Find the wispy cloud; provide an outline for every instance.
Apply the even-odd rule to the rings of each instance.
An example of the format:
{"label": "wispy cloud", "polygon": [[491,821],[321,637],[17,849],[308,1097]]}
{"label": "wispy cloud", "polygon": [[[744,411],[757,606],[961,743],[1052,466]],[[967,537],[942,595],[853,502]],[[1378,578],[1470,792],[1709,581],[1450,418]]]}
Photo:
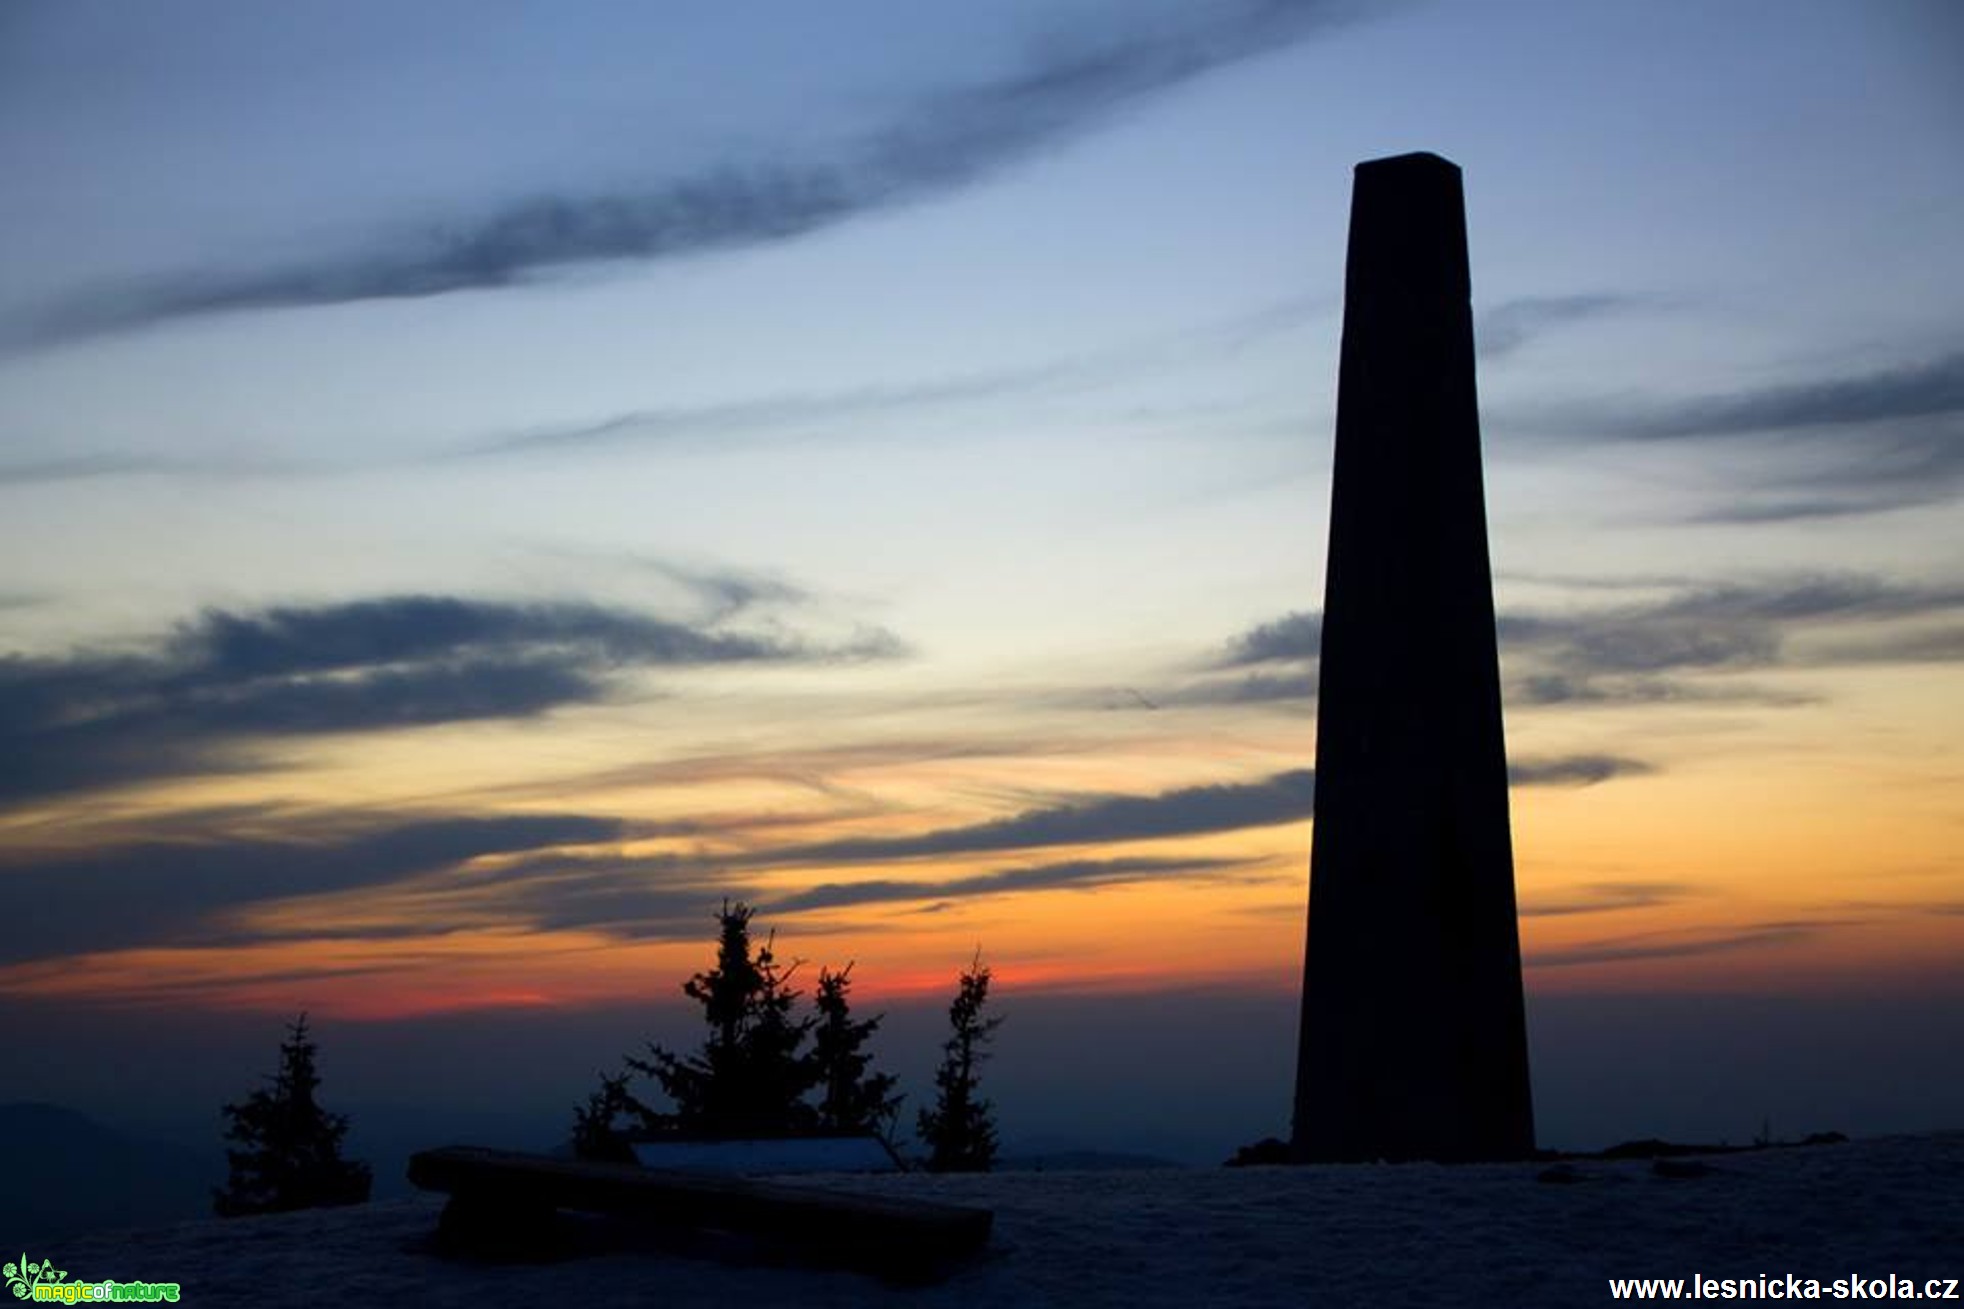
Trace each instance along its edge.
{"label": "wispy cloud", "polygon": [[663,558],[637,554],[610,557],[644,574],[652,574],[679,589],[706,612],[707,621],[720,622],[758,607],[803,604],[813,597],[805,587],[777,575],[716,565],[686,564]]}
{"label": "wispy cloud", "polygon": [[1544,701],[1587,698],[1591,687],[1614,686],[1619,677],[1656,690],[1660,699],[1671,698],[1669,685],[1645,680],[1663,674],[1791,667],[1822,667],[1850,661],[1846,646],[1796,638],[1863,624],[1865,662],[1883,658],[1893,641],[1899,655],[1941,656],[1946,646],[1929,640],[1920,626],[1964,611],[1964,584],[1896,582],[1864,574],[1811,574],[1687,588],[1660,599],[1598,610],[1561,613],[1509,612],[1498,622],[1503,651],[1516,663],[1531,666],[1529,688],[1537,676]]}
{"label": "wispy cloud", "polygon": [[[1199,675],[1175,686],[1152,688],[1143,695],[1150,706],[1206,706],[1313,702],[1316,691],[1316,666],[1320,653],[1322,618],[1319,612],[1292,611],[1239,632],[1197,666]],[[1132,707],[1121,702],[1109,707]]]}
{"label": "wispy cloud", "polygon": [[[1146,882],[1209,882],[1250,877],[1261,860],[1208,857],[1085,859],[1007,868],[947,878],[917,880],[879,879],[849,883],[825,882],[791,893],[762,889],[741,870],[742,861],[687,854],[641,854],[561,849],[474,871],[466,878],[418,878],[394,894],[391,911],[399,920],[330,931],[335,938],[419,936],[461,925],[533,932],[582,931],[635,940],[696,940],[721,899],[743,898],[771,917],[873,905],[931,901],[946,907],[965,900],[1021,893],[1085,890]],[[315,935],[318,929],[250,920],[233,915],[200,926],[199,940],[216,945]]]}
{"label": "wispy cloud", "polygon": [[557,268],[607,261],[664,259],[785,241],[885,208],[915,202],[971,186],[1101,125],[1141,102],[1221,67],[1304,39],[1350,14],[1351,7],[1322,0],[1235,0],[1142,18],[1035,47],[1026,63],[986,82],[927,96],[841,150],[816,157],[738,161],[612,194],[540,195],[454,221],[418,236],[281,268],[191,273],[72,299],[12,333],[16,340],[50,342],[211,313],[427,296],[516,285]]}
{"label": "wispy cloud", "polygon": [[874,386],[841,391],[792,394],[718,404],[628,410],[599,419],[494,436],[468,442],[453,453],[463,456],[482,456],[689,439],[700,439],[805,428],[823,428],[850,421],[984,400],[1006,394],[1024,394],[1069,383],[1083,371],[1068,363],[943,379],[906,386]]}
{"label": "wispy cloud", "polygon": [[1881,633],[1839,640],[1819,646],[1815,656],[1823,663],[1838,664],[1884,663],[1895,664],[1964,662],[1964,626],[1953,624],[1935,628],[1894,633]]}
{"label": "wispy cloud", "polygon": [[0,486],[24,486],[148,474],[182,475],[218,471],[217,466],[201,461],[123,453],[101,453],[49,459],[0,464]]}
{"label": "wispy cloud", "polygon": [[1517,786],[1590,786],[1621,776],[1644,775],[1655,771],[1654,766],[1643,761],[1625,757],[1601,754],[1579,754],[1563,756],[1522,758],[1510,762],[1508,772],[1510,784]]}
{"label": "wispy cloud", "polygon": [[1329,306],[1325,297],[1293,294],[1247,310],[1162,333],[1093,348],[1042,363],[926,379],[921,381],[780,394],[709,404],[631,409],[600,417],[477,438],[453,448],[444,458],[473,458],[626,445],[773,435],[805,435],[892,417],[914,416],[1011,397],[1025,399],[1068,396],[1147,371],[1156,373],[1245,348],[1253,342],[1292,329]]}
{"label": "wispy cloud", "polygon": [[1827,929],[1850,924],[1827,921],[1796,921],[1759,924],[1724,932],[1659,932],[1620,937],[1575,946],[1533,952],[1523,960],[1528,967],[1562,967],[1712,955],[1786,944],[1809,937]]}
{"label": "wispy cloud", "polygon": [[1138,857],[1070,860],[918,880],[886,879],[822,883],[791,892],[760,889],[745,869],[786,863],[788,852],[761,852],[752,856],[721,857],[693,854],[638,855],[560,851],[514,862],[420,894],[408,910],[417,920],[491,922],[531,931],[590,930],[632,939],[696,939],[706,918],[722,898],[743,898],[768,915],[786,915],[870,905],[922,901],[954,902],[1007,894],[1089,889],[1154,881],[1209,881],[1248,876],[1261,859]]}
{"label": "wispy cloud", "polygon": [[1151,881],[1211,881],[1237,870],[1244,870],[1260,860],[1209,858],[1182,859],[1128,858],[1107,860],[1078,860],[1002,869],[955,878],[916,881],[874,880],[846,883],[826,883],[766,903],[762,907],[769,912],[790,913],[877,903],[929,900],[946,903],[967,898],[1032,891],[1093,888]]}
{"label": "wispy cloud", "polygon": [[1306,821],[1312,810],[1314,781],[1311,770],[1292,770],[1254,782],[1201,785],[1145,796],[1104,796],[1027,810],[1004,818],[909,836],[850,838],[773,851],[760,862],[872,862],[919,857],[1172,838]]}
{"label": "wispy cloud", "polygon": [[[705,404],[647,407],[472,437],[432,453],[384,461],[388,467],[642,445],[742,438],[796,438],[833,432],[847,426],[861,432],[877,420],[924,415],[1009,397],[1027,399],[1075,395],[1144,372],[1156,373],[1244,348],[1258,339],[1292,329],[1329,306],[1323,297],[1292,295],[1240,312],[1139,339],[1121,341],[1043,363],[894,384],[775,394]],[[193,479],[330,476],[375,466],[352,462],[279,460],[252,454],[161,455],[131,451],[107,450],[0,464],[0,488],[117,478],[148,477]]]}
{"label": "wispy cloud", "polygon": [[1684,883],[1668,882],[1602,882],[1584,886],[1559,897],[1529,897],[1523,899],[1519,911],[1522,916],[1535,917],[1575,915],[1654,907],[1682,900],[1696,893],[1696,888]]}
{"label": "wispy cloud", "polygon": [[267,457],[263,454],[234,451],[168,455],[111,449],[42,459],[29,459],[0,464],[0,489],[18,488],[28,489],[67,483],[136,478],[216,480],[293,478],[330,475],[351,470],[354,464]]}
{"label": "wispy cloud", "polygon": [[880,633],[848,647],[810,646],[787,636],[723,631],[582,603],[521,604],[440,596],[399,596],[309,607],[283,607],[247,613],[212,610],[137,653],[81,651],[58,657],[0,658],[0,803],[130,781],[237,767],[244,746],[277,738],[537,715],[558,706],[599,701],[614,693],[620,669],[870,657],[894,653],[898,643]]}
{"label": "wispy cloud", "polygon": [[1804,383],[1757,388],[1678,401],[1646,414],[1634,415],[1617,425],[1617,433],[1630,438],[1661,439],[1753,434],[1920,418],[1964,412],[1964,353],[1955,353],[1931,360]]}
{"label": "wispy cloud", "polygon": [[1743,614],[1694,610],[1687,612],[1682,605],[1640,607],[1620,614],[1562,615],[1514,614],[1500,621],[1503,646],[1516,650],[1539,651],[1568,673],[1649,674],[1670,670],[1764,667],[1778,660],[1781,633],[1772,621]]}
{"label": "wispy cloud", "polygon": [[1227,649],[1214,666],[1225,669],[1237,668],[1260,663],[1316,660],[1320,654],[1322,615],[1316,612],[1294,611],[1273,620],[1263,622],[1229,639]]}
{"label": "wispy cloud", "polygon": [[[1511,702],[1536,705],[1667,704],[1723,699],[1734,702],[1798,704],[1798,698],[1703,675],[1883,662],[1946,662],[1964,658],[1964,637],[1954,620],[1964,612],[1964,583],[1894,581],[1865,573],[1787,575],[1704,585],[1669,578],[1645,582],[1645,589],[1667,588],[1667,595],[1612,606],[1555,611],[1509,609],[1497,616],[1497,631]],[[1304,672],[1202,680],[1172,691],[1148,690],[1154,704],[1219,703],[1314,696],[1310,673],[1320,643],[1321,615],[1299,610],[1235,634],[1207,667],[1220,672],[1271,664],[1298,664]]]}
{"label": "wispy cloud", "polygon": [[1152,706],[1204,706],[1270,704],[1309,705],[1316,697],[1316,680],[1313,668],[1293,672],[1255,673],[1237,676],[1213,676],[1192,681],[1178,687],[1153,691]]}
{"label": "wispy cloud", "polygon": [[559,852],[521,860],[455,885],[431,889],[403,909],[415,921],[442,920],[498,923],[508,928],[535,931],[591,930],[626,939],[694,939],[700,937],[708,918],[722,898],[757,899],[756,891],[722,860],[677,853],[638,854]]}
{"label": "wispy cloud", "polygon": [[1475,335],[1479,357],[1490,361],[1512,354],[1545,332],[1567,324],[1604,316],[1628,308],[1637,302],[1630,296],[1604,293],[1540,297],[1525,297],[1503,302],[1481,313],[1477,319]]}
{"label": "wispy cloud", "polygon": [[862,816],[889,811],[884,805],[849,786],[854,774],[939,761],[1020,759],[1059,755],[1081,755],[1101,744],[1079,736],[1049,736],[1024,730],[992,736],[956,734],[839,741],[806,748],[783,747],[690,753],[585,772],[501,785],[477,793],[507,801],[554,802],[616,788],[685,785],[733,781],[763,781],[804,788],[827,800],[830,816]]}
{"label": "wispy cloud", "polygon": [[1771,688],[1730,679],[1718,683],[1702,682],[1683,676],[1582,675],[1542,672],[1509,679],[1504,692],[1508,704],[1533,707],[1656,706],[1692,704],[1786,708],[1818,703],[1818,695]]}
{"label": "wispy cloud", "polygon": [[[1257,781],[1185,787],[1153,795],[1101,795],[1033,807],[997,820],[894,837],[860,837],[773,847],[750,839],[779,821],[743,818],[708,826],[664,825],[662,834],[697,834],[737,840],[740,848],[679,854],[551,853],[475,875],[469,884],[433,893],[423,912],[492,918],[536,930],[579,928],[641,938],[698,935],[704,913],[722,896],[745,897],[771,913],[794,913],[891,902],[954,901],[991,895],[1112,885],[1150,880],[1241,877],[1262,860],[1208,857],[1141,856],[1071,859],[943,877],[828,881],[789,892],[759,889],[756,874],[770,869],[775,883],[799,865],[874,865],[1002,852],[1163,840],[1307,821],[1313,809],[1313,774],[1299,769]],[[1582,785],[1648,769],[1639,762],[1605,755],[1532,760],[1515,780],[1522,785]],[[1669,890],[1660,884],[1641,890],[1595,888],[1592,893],[1630,906]],[[1557,906],[1540,912],[1582,912]]]}
{"label": "wispy cloud", "polygon": [[351,820],[341,815],[314,833],[289,820],[287,836],[276,838],[241,837],[142,843],[69,854],[16,853],[0,864],[0,917],[9,927],[0,937],[0,963],[86,951],[108,951],[144,945],[224,941],[236,935],[223,921],[231,912],[273,901],[386,886],[483,856],[615,841],[624,830],[617,820],[575,814]]}
{"label": "wispy cloud", "polygon": [[1749,525],[1861,516],[1951,503],[1964,494],[1964,414],[1954,414],[1739,438],[1756,442],[1756,455],[1749,471],[1727,477],[1722,495],[1686,514],[1687,521]]}
{"label": "wispy cloud", "polygon": [[[1604,399],[1559,406],[1543,412],[1499,415],[1496,426],[1601,440],[1696,450],[1711,470],[1704,492],[1683,516],[1690,521],[1751,524],[1870,514],[1951,501],[1964,492],[1964,353],[1953,350],[1892,365],[1792,382],[1656,400]],[[1749,451],[1751,460],[1724,463],[1728,451]]]}

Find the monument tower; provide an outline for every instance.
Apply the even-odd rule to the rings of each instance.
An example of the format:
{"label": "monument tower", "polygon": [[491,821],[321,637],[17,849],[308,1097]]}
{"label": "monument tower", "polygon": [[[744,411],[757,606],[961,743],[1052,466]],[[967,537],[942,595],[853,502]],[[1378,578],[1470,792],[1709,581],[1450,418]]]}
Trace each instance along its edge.
{"label": "monument tower", "polygon": [[1298,1161],[1523,1158],[1534,1146],[1492,590],[1484,506],[1461,170],[1436,154],[1411,154],[1361,163],[1355,170],[1348,249],[1326,589],[1322,625],[1310,900],[1292,1147]]}

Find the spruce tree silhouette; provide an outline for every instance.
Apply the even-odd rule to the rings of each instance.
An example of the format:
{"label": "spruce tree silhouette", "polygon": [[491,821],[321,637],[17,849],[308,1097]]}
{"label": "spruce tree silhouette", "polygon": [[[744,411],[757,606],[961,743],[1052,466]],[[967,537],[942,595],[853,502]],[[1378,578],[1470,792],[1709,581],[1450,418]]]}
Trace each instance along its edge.
{"label": "spruce tree silhouette", "polygon": [[650,1131],[704,1138],[747,1138],[781,1136],[814,1129],[818,1116],[803,1099],[816,1080],[815,1064],[802,1050],[815,1020],[793,1016],[800,993],[788,984],[798,964],[780,970],[774,953],[774,935],[752,955],[750,930],[753,908],[726,901],[718,914],[719,940],[716,966],[684,983],[683,992],[702,1006],[710,1032],[698,1054],[683,1057],[651,1042],[648,1059],[627,1058],[627,1067],[654,1079],[675,1107],[660,1112],[635,1099],[630,1110]]}
{"label": "spruce tree silhouette", "polygon": [[[895,1077],[871,1071],[871,1054],[864,1047],[883,1019],[854,1020],[849,1003],[851,965],[837,973],[821,969],[815,1016],[795,1016],[801,993],[789,984],[797,965],[778,967],[773,935],[752,954],[752,908],[726,901],[718,913],[719,936],[716,965],[686,981],[683,992],[702,1006],[710,1032],[698,1053],[684,1057],[650,1042],[648,1058],[626,1057],[624,1072],[600,1075],[600,1084],[574,1112],[572,1147],[577,1158],[601,1161],[631,1161],[633,1136],[703,1139],[769,1138],[815,1132],[839,1134],[873,1133],[890,1144],[901,1098]],[[673,1107],[656,1110],[628,1089],[636,1073],[655,1080]],[[815,1106],[805,1098],[815,1090],[819,1099]]]}
{"label": "spruce tree silhouette", "polygon": [[230,1172],[226,1188],[213,1190],[214,1211],[222,1217],[361,1203],[368,1199],[372,1178],[367,1164],[340,1158],[340,1147],[348,1127],[348,1117],[323,1111],[315,1098],[320,1082],[315,1065],[316,1045],[309,1039],[305,1013],[289,1026],[288,1039],[281,1045],[281,1065],[269,1088],[256,1089],[243,1103],[223,1105],[222,1112],[230,1120],[225,1136],[240,1148],[227,1150]]}
{"label": "spruce tree silhouette", "polygon": [[990,970],[981,963],[979,949],[968,970],[961,975],[956,996],[950,1007],[951,1037],[944,1045],[944,1060],[936,1075],[938,1100],[934,1109],[920,1111],[917,1131],[930,1150],[928,1168],[936,1172],[989,1171],[994,1161],[998,1143],[990,1102],[978,1096],[979,1066],[988,1057],[984,1048],[1003,1019],[980,1017],[988,997]]}
{"label": "spruce tree silhouette", "polygon": [[819,1130],[844,1134],[873,1133],[890,1143],[902,1096],[894,1092],[898,1079],[888,1074],[871,1072],[871,1054],[863,1047],[883,1021],[883,1015],[857,1022],[852,1018],[849,999],[851,964],[836,973],[822,968],[816,995],[817,1020],[812,1055],[815,1085],[820,1097],[816,1110]]}

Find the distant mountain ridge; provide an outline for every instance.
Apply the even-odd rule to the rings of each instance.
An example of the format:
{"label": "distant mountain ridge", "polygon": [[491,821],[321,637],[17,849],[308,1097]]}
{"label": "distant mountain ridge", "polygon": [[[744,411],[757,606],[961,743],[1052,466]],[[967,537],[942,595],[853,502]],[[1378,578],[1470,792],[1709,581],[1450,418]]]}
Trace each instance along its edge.
{"label": "distant mountain ridge", "polygon": [[0,1104],[0,1163],[8,1182],[0,1191],[0,1242],[15,1248],[100,1229],[164,1223],[210,1215],[210,1189],[223,1180],[224,1156],[216,1146],[208,1153],[115,1130],[75,1110],[41,1101]]}

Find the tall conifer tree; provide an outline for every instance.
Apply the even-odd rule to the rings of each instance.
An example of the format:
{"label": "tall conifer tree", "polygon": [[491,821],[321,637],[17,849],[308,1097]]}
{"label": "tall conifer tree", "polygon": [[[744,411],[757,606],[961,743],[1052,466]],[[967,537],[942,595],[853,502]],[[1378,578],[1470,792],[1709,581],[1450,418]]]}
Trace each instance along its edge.
{"label": "tall conifer tree", "polygon": [[636,1102],[640,1117],[649,1128],[707,1137],[767,1137],[811,1130],[817,1116],[803,1098],[815,1080],[814,1066],[804,1047],[814,1019],[794,1015],[800,993],[789,984],[797,965],[782,969],[776,962],[773,937],[752,954],[750,924],[754,911],[743,903],[725,903],[720,913],[717,965],[685,982],[683,992],[701,1005],[710,1032],[698,1054],[684,1057],[651,1043],[647,1059],[627,1059],[628,1067],[653,1078],[673,1103],[673,1111],[657,1111]]}
{"label": "tall conifer tree", "polygon": [[930,1150],[928,1166],[933,1171],[989,1171],[999,1146],[990,1102],[979,1095],[979,1068],[987,1057],[986,1048],[1002,1019],[981,1017],[988,995],[991,971],[981,963],[979,950],[969,968],[961,975],[956,996],[950,1007],[951,1036],[944,1046],[944,1059],[936,1075],[938,1098],[935,1108],[920,1112],[917,1131]]}
{"label": "tall conifer tree", "polygon": [[222,1106],[229,1125],[224,1136],[238,1147],[227,1151],[230,1172],[226,1188],[214,1191],[214,1211],[222,1217],[359,1203],[368,1200],[372,1178],[367,1164],[340,1158],[341,1143],[348,1129],[348,1117],[323,1111],[315,1097],[320,1083],[315,1064],[316,1046],[309,1036],[304,1012],[289,1028],[288,1039],[282,1044],[280,1069],[267,1088],[257,1089],[241,1103]]}

